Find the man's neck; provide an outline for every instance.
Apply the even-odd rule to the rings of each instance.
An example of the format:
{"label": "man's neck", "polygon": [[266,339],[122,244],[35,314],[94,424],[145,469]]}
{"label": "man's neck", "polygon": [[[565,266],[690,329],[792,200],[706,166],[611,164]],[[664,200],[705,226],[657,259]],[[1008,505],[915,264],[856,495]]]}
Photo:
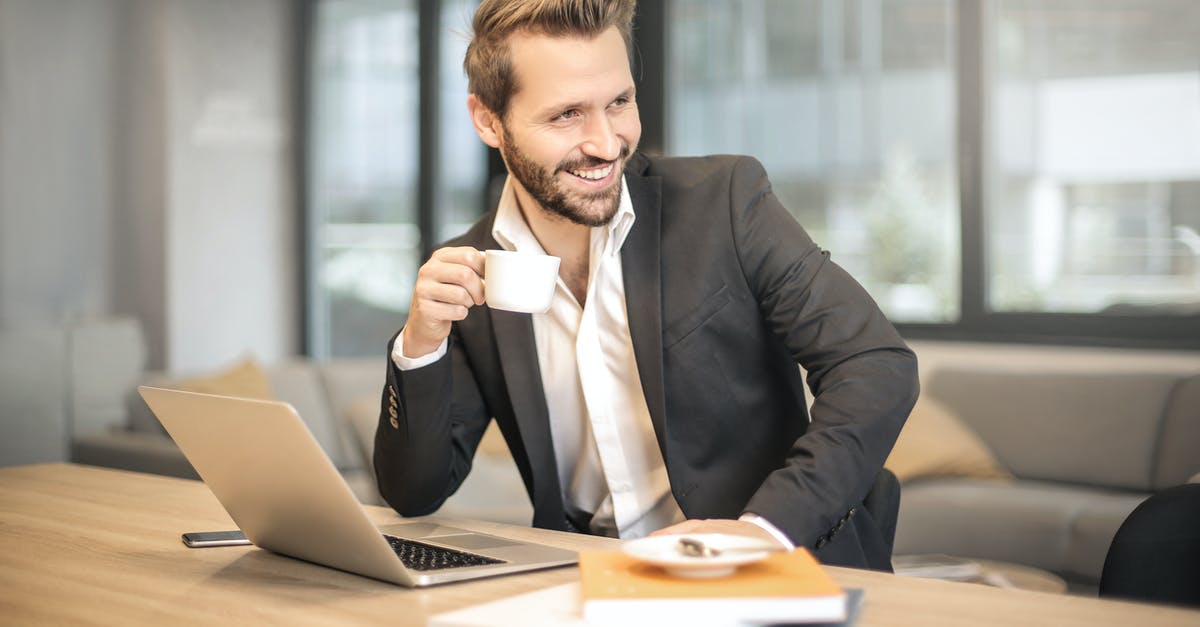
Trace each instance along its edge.
{"label": "man's neck", "polygon": [[559,274],[580,305],[585,304],[589,274],[590,228],[570,221],[547,211],[528,195],[518,192],[516,196],[518,206],[531,231],[546,253],[561,258]]}

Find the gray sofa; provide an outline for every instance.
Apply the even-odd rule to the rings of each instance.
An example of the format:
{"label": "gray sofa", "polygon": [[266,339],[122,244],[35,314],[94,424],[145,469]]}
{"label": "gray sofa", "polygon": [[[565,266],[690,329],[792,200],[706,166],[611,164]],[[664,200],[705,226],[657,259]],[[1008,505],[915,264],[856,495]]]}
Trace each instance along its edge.
{"label": "gray sofa", "polygon": [[[294,359],[265,367],[273,397],[292,404],[362,503],[382,505],[370,462],[384,374],[382,359],[334,359],[322,361]],[[80,463],[197,479],[196,474],[132,386],[123,396],[126,408],[124,421],[93,432],[74,435],[71,460]],[[477,457],[471,477],[439,512],[445,515],[529,525],[533,512],[514,464],[497,432],[489,435],[490,446]],[[196,373],[147,372],[137,378],[140,384],[172,387]]]}
{"label": "gray sofa", "polygon": [[[923,476],[904,482],[895,546],[896,555],[938,553],[1019,563],[1048,569],[1083,587],[1096,582],[1110,541],[1125,516],[1151,492],[1189,480],[1200,471],[1200,353],[971,344],[913,341],[922,368],[923,396],[938,399],[974,431],[1013,478],[1001,480],[956,476]],[[133,391],[138,383],[167,384],[194,373],[144,373],[144,347],[136,321],[120,319],[0,335],[0,450],[3,464],[71,459],[77,462],[190,477],[193,471]],[[369,463],[383,373],[381,359],[341,359],[327,361],[291,360],[266,367],[274,395],[295,405],[363,502],[378,503]],[[532,511],[520,479],[501,439],[494,431],[486,436],[467,481],[442,509],[444,514],[528,525]]]}
{"label": "gray sofa", "polygon": [[1098,583],[1107,550],[1117,529],[1134,507],[1155,491],[1194,480],[1200,471],[1200,361],[1193,355],[1174,355],[1159,359],[1136,353],[1077,351],[1066,359],[1034,350],[1022,359],[939,359],[923,376],[923,392],[951,410],[983,440],[1001,466],[1014,476],[1008,480],[948,476],[916,478],[904,484],[895,545],[896,555],[937,553],[1010,562],[1051,570],[1081,590]]}
{"label": "gray sofa", "polygon": [[[209,376],[221,368],[200,372],[146,372],[146,348],[140,324],[133,318],[122,317],[0,331],[0,465],[66,461],[195,479],[196,474],[135,391],[139,383],[172,387],[197,376]],[[377,358],[321,360],[293,359],[264,365],[272,396],[292,404],[362,502],[381,505],[369,462],[384,376],[383,355]],[[469,479],[441,510],[441,514],[528,525],[533,513],[515,467],[497,431],[487,435]],[[229,355],[231,364],[240,356]]]}
{"label": "gray sofa", "polygon": [[[310,431],[361,500],[370,504],[378,501],[367,461],[369,457],[360,444],[350,410],[358,399],[377,398],[382,388],[382,360],[342,359],[319,362],[304,360],[285,361],[265,368],[272,396],[290,403],[305,421]],[[177,388],[179,382],[207,373],[182,373],[144,372],[120,394],[125,408],[119,421],[74,434],[71,458],[75,462],[179,477],[198,478],[191,466],[165,432],[136,391],[137,384]]]}

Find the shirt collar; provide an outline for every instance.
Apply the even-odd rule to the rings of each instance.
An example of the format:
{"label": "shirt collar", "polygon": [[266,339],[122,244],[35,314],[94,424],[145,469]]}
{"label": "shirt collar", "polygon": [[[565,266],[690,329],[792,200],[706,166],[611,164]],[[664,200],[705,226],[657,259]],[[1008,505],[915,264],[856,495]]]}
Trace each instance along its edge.
{"label": "shirt collar", "polygon": [[[532,232],[523,216],[517,203],[511,175],[506,180],[499,202],[492,230],[492,236],[505,250],[545,254],[545,251]],[[606,226],[592,228],[593,238],[601,231],[600,235],[606,236],[605,254],[614,255],[621,249],[635,220],[635,215],[626,180],[622,178],[621,195],[617,212]]]}

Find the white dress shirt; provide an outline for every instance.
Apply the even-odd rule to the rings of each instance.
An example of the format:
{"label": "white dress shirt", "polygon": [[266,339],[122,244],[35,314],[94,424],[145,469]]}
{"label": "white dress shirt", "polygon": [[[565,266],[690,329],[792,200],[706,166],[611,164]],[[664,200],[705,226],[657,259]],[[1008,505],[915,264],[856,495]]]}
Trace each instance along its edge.
{"label": "white dress shirt", "polygon": [[[559,277],[550,309],[544,314],[532,314],[532,324],[560,481],[567,510],[592,514],[589,532],[624,538],[637,538],[685,519],[673,496],[640,381],[628,324],[620,249],[636,219],[627,186],[623,185],[618,211],[609,225],[590,229],[589,279],[583,307]],[[522,215],[510,179],[503,190],[491,235],[504,249],[545,254]],[[448,348],[445,341],[434,353],[413,359],[403,356],[402,334],[393,347],[393,360],[402,371],[427,365],[441,358]],[[790,542],[768,521],[750,513],[741,518],[755,523],[790,547]]]}

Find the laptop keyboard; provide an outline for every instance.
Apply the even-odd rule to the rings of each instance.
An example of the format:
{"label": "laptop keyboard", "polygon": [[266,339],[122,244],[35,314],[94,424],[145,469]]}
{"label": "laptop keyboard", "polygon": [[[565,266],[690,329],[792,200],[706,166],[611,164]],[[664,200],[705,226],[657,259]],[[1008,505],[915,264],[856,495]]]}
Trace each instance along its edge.
{"label": "laptop keyboard", "polygon": [[474,566],[504,563],[503,560],[496,559],[480,555],[433,545],[384,534],[385,538],[406,567],[419,571],[425,571]]}

